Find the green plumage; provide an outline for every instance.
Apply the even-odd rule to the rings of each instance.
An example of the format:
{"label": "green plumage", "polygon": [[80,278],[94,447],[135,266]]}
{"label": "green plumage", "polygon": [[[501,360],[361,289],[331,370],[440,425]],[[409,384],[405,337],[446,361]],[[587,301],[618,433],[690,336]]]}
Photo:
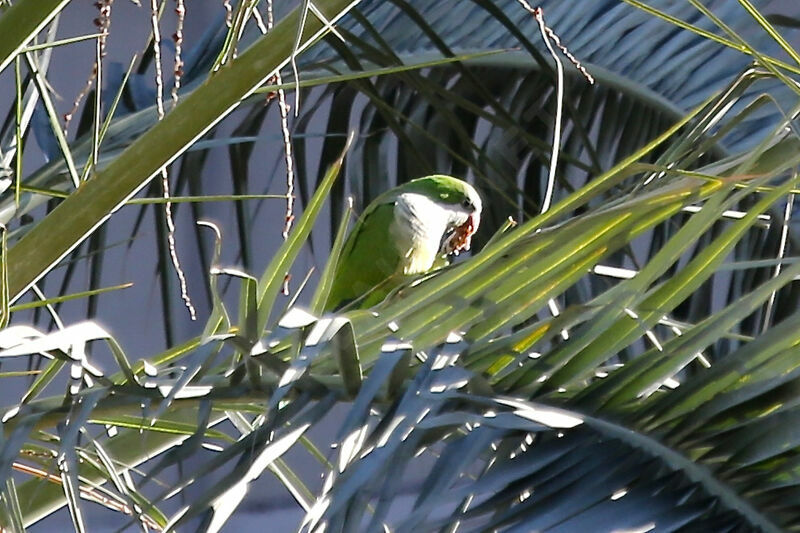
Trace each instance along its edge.
{"label": "green plumage", "polygon": [[383,193],[367,207],[346,240],[337,264],[332,285],[325,307],[327,311],[338,309],[357,300],[353,305],[362,308],[369,307],[383,300],[390,291],[413,277],[447,264],[446,253],[441,253],[440,246],[446,232],[452,232],[456,225],[463,225],[469,214],[480,217],[480,199],[471,185],[450,176],[435,175],[414,180]]}

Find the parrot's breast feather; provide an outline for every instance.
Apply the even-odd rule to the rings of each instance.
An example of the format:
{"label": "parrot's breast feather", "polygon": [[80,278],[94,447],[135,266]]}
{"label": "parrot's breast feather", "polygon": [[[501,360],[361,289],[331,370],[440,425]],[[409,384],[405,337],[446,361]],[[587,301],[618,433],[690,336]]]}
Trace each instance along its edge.
{"label": "parrot's breast feather", "polygon": [[[396,246],[401,259],[402,270],[405,275],[424,273],[431,270],[438,256],[468,247],[469,237],[473,231],[472,217],[459,208],[437,202],[425,195],[417,193],[402,193],[395,199],[394,219],[390,229],[390,234]],[[443,244],[444,237],[447,237],[447,242]]]}
{"label": "parrot's breast feather", "polygon": [[436,203],[426,196],[415,193],[403,193],[396,198],[394,209],[394,219],[390,227],[390,235],[396,247],[401,259],[402,272],[407,275],[419,274],[429,271],[432,267],[438,252],[440,236],[445,232],[447,220],[442,216]]}

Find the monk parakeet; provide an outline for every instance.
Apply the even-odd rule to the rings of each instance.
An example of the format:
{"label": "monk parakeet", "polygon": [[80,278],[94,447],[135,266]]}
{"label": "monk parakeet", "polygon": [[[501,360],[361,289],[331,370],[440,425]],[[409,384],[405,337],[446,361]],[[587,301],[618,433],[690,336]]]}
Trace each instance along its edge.
{"label": "monk parakeet", "polygon": [[446,265],[448,255],[469,249],[472,234],[478,229],[481,211],[481,199],[473,187],[464,181],[445,175],[433,175],[413,180],[381,194],[365,210],[346,240],[336,267],[333,281],[325,309],[334,310],[357,300],[353,305],[362,308],[377,304],[395,287],[417,275],[423,274]]}

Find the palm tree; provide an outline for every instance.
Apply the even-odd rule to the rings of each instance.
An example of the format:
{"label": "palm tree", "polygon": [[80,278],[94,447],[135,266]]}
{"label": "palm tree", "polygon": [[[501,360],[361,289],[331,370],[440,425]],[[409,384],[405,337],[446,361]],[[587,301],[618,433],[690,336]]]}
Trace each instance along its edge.
{"label": "palm tree", "polygon": [[[77,531],[85,528],[83,507],[99,503],[120,513],[119,525],[218,531],[237,511],[257,478],[268,469],[303,509],[302,530],[364,531],[797,530],[796,343],[800,343],[791,219],[800,151],[795,125],[800,57],[775,27],[794,24],[797,13],[769,12],[778,2],[754,8],[749,2],[544,2],[541,25],[520,1],[429,2],[326,1],[302,4],[262,37],[255,36],[255,2],[241,2],[186,59],[181,99],[160,119],[153,105],[138,105],[125,75],[107,85],[106,121],[87,104],[84,134],[65,138],[49,100],[43,56],[27,44],[64,7],[64,1],[18,0],[0,16],[0,66],[17,73],[18,96],[1,137],[9,181],[0,208],[4,221],[2,357],[47,357],[3,419],[1,527],[19,531],[65,505]],[[197,236],[200,264],[208,263],[208,307],[200,334],[179,339],[168,239],[158,237],[166,348],[145,360],[93,320],[50,329],[48,317],[35,329],[18,323],[25,309],[81,297],[108,298],[96,275],[88,288],[47,301],[23,295],[71,253],[70,265],[91,263],[113,251],[115,211],[148,185],[169,163],[182,191],[201,196],[209,185],[190,180],[207,164],[202,148],[229,146],[242,270],[222,267],[222,237]],[[356,210],[391,184],[433,171],[467,176],[482,190],[488,206],[479,250],[470,258],[402,288],[371,310],[320,316],[333,271],[326,266],[295,302],[279,295],[287,274],[310,246],[327,266],[336,258],[351,215],[347,194],[356,196]],[[260,275],[253,274],[261,240],[252,225],[257,212],[241,202],[248,189],[252,139],[260,130],[280,92],[298,90],[300,107],[291,132],[302,214]],[[15,148],[37,131],[39,139],[53,135],[56,158],[40,168],[20,174]],[[24,110],[39,98],[51,119],[30,127]],[[236,107],[242,110],[231,134],[208,133]],[[302,467],[312,456],[325,479],[304,479]],[[310,234],[329,203],[331,229]],[[116,372],[101,372],[93,362],[107,354]],[[575,57],[555,53],[553,31]],[[157,209],[157,234],[164,237],[163,199]],[[202,206],[192,197],[193,217],[202,217]],[[312,142],[322,122],[322,142]]]}

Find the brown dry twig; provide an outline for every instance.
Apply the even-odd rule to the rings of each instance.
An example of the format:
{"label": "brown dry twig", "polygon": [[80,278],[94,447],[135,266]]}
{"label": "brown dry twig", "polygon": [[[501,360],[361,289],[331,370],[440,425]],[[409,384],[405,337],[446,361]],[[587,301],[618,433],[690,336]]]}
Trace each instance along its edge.
{"label": "brown dry twig", "polygon": [[[106,54],[106,45],[111,19],[111,15],[113,0],[98,0],[94,4],[98,11],[98,16],[92,21],[100,34],[98,38],[99,48],[99,58],[101,62]],[[66,113],[63,116],[64,123],[63,127],[65,134],[73,117],[77,111],[81,103],[91,89],[98,75],[100,64],[96,58],[93,64],[91,73],[83,88],[78,94],[73,102],[73,107]]]}
{"label": "brown dry twig", "polygon": [[518,0],[521,6],[533,16],[539,24],[543,27],[544,31],[548,37],[561,51],[573,65],[586,79],[590,84],[594,84],[595,81],[593,77],[574,55],[562,43],[558,36],[550,27],[545,24],[544,20],[543,9],[540,7],[533,8],[526,0]]}
{"label": "brown dry twig", "polygon": [[182,57],[183,31],[186,9],[185,10],[184,0],[175,0],[176,4],[175,11],[177,17],[176,30],[172,37],[175,45],[174,66],[174,82],[171,94],[173,105],[177,105],[179,97],[179,90],[180,90],[184,64]]}
{"label": "brown dry twig", "polygon": [[[168,173],[166,167],[162,167],[160,171],[163,196],[166,201],[164,207],[167,230],[167,238],[170,257],[179,281],[181,297],[192,321],[196,320],[196,311],[189,295],[186,277],[181,267],[178,255],[175,234],[175,227],[170,198]],[[159,12],[157,0],[151,0],[151,23],[153,35],[153,39],[156,93],[156,104],[159,121],[163,119],[165,114],[163,99],[164,86],[161,62],[161,40],[159,24]]]}

